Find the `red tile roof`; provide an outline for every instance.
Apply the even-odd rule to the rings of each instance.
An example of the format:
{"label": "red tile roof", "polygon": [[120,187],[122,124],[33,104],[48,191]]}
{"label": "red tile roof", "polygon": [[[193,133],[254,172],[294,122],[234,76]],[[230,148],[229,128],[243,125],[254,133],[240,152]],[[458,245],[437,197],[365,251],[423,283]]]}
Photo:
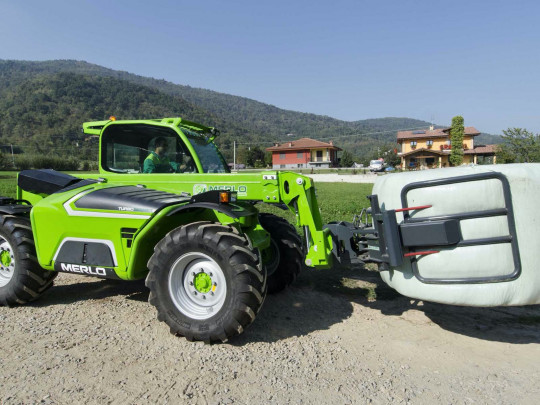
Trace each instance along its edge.
{"label": "red tile roof", "polygon": [[464,151],[464,154],[495,154],[497,151],[497,145],[491,144],[493,145],[480,145],[476,147],[473,149],[469,149]]}
{"label": "red tile roof", "polygon": [[315,140],[308,138],[302,138],[295,141],[286,142],[272,147],[266,148],[267,151],[274,151],[297,150],[313,149],[326,148],[336,150],[343,150],[340,148],[335,146],[331,143],[327,143]]}
{"label": "red tile roof", "polygon": [[[431,130],[429,129],[424,130],[406,131],[397,131],[397,138],[398,142],[402,140],[417,139],[449,137],[450,128],[439,128]],[[474,127],[465,127],[464,130],[465,135],[476,136],[481,133]],[[422,131],[425,133],[414,133]]]}

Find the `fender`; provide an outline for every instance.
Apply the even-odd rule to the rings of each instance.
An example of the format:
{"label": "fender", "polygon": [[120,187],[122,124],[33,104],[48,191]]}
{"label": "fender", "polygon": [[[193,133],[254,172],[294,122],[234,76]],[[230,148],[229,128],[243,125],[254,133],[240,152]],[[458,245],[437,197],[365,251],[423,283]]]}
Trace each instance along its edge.
{"label": "fender", "polygon": [[0,214],[13,215],[22,215],[27,214],[31,211],[32,207],[31,203],[26,200],[18,200],[6,197],[0,197]]}
{"label": "fender", "polygon": [[238,205],[230,204],[225,205],[216,203],[206,202],[195,202],[197,203],[192,203],[181,206],[174,209],[167,214],[167,216],[172,216],[182,212],[186,212],[197,209],[206,209],[216,211],[226,215],[232,218],[236,219],[253,215],[257,212],[253,211],[248,211],[243,207]]}
{"label": "fender", "polygon": [[170,231],[180,226],[193,222],[194,218],[192,211],[197,210],[196,221],[213,221],[225,224],[231,224],[238,227],[255,227],[258,223],[257,210],[248,206],[233,204],[222,204],[214,202],[199,201],[170,206],[159,211],[137,231],[133,238],[131,248],[131,255],[128,262],[127,279],[139,279],[145,277],[147,273],[147,263],[153,252],[153,247]]}

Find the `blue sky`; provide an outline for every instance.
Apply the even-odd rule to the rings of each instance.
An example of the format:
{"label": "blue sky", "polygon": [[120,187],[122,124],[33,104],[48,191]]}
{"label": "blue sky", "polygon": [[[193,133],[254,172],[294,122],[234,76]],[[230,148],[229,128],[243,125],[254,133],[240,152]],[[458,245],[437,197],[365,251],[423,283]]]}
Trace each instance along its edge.
{"label": "blue sky", "polygon": [[347,120],[395,116],[416,118],[447,125],[454,115],[463,114],[466,125],[473,125],[483,132],[501,133],[504,128],[518,126],[540,133],[540,111],[537,100],[540,93],[540,32],[538,25],[540,1],[339,1],[206,1],[156,0],[139,4],[132,1],[73,1],[0,0],[0,59],[42,60],[59,59],[77,59],[146,76],[247,97],[288,109],[325,115]]}

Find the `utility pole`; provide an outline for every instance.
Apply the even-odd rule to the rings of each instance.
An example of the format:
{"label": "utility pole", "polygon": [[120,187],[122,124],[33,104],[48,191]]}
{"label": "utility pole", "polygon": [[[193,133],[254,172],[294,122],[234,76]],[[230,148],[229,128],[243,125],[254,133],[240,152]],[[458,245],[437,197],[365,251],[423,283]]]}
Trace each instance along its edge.
{"label": "utility pole", "polygon": [[234,141],[233,144],[233,170],[236,170],[236,141]]}
{"label": "utility pole", "polygon": [[11,143],[10,147],[11,145],[11,151],[12,159],[13,167],[15,168],[14,154],[13,150],[13,146]]}

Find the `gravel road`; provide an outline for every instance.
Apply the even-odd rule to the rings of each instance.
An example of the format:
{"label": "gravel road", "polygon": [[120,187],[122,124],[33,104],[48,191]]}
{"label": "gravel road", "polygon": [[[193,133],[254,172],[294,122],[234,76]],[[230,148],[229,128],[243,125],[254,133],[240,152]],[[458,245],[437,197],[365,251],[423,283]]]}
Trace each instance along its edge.
{"label": "gravel road", "polygon": [[195,344],[170,335],[166,326],[156,320],[156,310],[147,303],[148,293],[142,282],[125,283],[61,274],[57,279],[56,285],[34,304],[25,307],[1,308],[0,404],[144,403],[197,404],[310,403],[323,404],[370,403],[457,404],[480,403],[537,403],[539,398],[540,306],[513,308],[460,308],[412,301],[393,292],[382,283],[375,272],[355,270],[306,271],[287,292],[268,297],[255,323],[240,337],[230,343],[214,345]]}

